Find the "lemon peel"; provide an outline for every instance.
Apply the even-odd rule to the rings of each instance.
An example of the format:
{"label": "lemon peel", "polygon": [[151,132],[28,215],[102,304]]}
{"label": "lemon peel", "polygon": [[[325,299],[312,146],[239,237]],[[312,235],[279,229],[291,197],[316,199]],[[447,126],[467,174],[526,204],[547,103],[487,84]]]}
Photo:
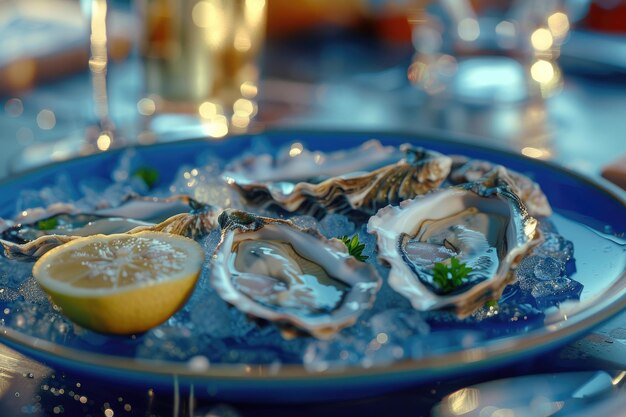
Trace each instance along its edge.
{"label": "lemon peel", "polygon": [[200,245],[191,239],[166,233],[146,231],[133,234],[95,235],[74,240],[50,251],[40,258],[33,267],[33,275],[39,284],[67,317],[81,326],[103,333],[128,334],[143,332],[163,322],[183,306],[192,292],[201,270],[205,255]]}

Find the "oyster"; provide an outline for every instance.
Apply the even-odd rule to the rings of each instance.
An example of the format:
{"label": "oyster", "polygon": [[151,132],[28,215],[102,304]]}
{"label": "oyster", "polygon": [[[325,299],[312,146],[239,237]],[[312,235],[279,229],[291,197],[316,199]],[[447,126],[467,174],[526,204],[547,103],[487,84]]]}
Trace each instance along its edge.
{"label": "oyster", "polygon": [[[30,223],[21,223],[10,226],[0,233],[0,244],[7,259],[34,260],[53,248],[83,236],[98,234],[127,233],[135,233],[146,230],[167,232],[193,238],[198,238],[206,234],[216,226],[219,212],[216,208],[196,201],[187,196],[183,195],[162,199],[135,197],[126,204],[119,207],[96,211],[94,214],[74,213],[61,213]],[[169,217],[159,223],[118,216],[130,215],[150,219],[157,219],[164,214],[178,211],[178,214]]]}
{"label": "oyster", "polygon": [[274,204],[290,212],[301,211],[313,214],[323,213],[325,211],[346,213],[357,211],[370,215],[376,212],[379,208],[405,200],[438,188],[448,175],[451,164],[450,158],[437,152],[404,144],[400,148],[405,157],[392,164],[367,172],[353,172],[343,175],[326,179],[321,182],[259,181],[244,180],[231,174],[224,174],[228,183],[234,185],[249,203],[262,206]]}
{"label": "oyster", "polygon": [[222,230],[222,238],[214,254],[211,283],[222,298],[242,311],[254,317],[275,322],[280,326],[284,337],[289,338],[301,331],[322,339],[329,338],[342,328],[352,325],[363,311],[371,306],[382,281],[373,266],[359,261],[348,255],[345,245],[337,239],[326,239],[313,229],[301,229],[289,221],[256,216],[242,211],[227,209],[218,217]]}
{"label": "oyster", "polygon": [[117,217],[106,217],[101,215],[80,213],[73,214],[69,213],[61,213],[39,220],[33,223],[21,223],[9,227],[0,233],[0,237],[5,240],[17,243],[26,243],[35,240],[40,237],[48,235],[62,235],[87,236],[102,233],[123,233],[135,227],[153,225],[153,223],[146,222],[139,220]]}
{"label": "oyster", "polygon": [[449,179],[452,184],[459,184],[478,181],[482,178],[496,173],[506,181],[510,186],[512,191],[520,197],[531,215],[547,217],[552,214],[552,210],[547,198],[538,184],[526,176],[520,173],[492,163],[484,160],[470,159],[460,156],[452,158],[454,161],[453,168],[450,174]]}
{"label": "oyster", "polygon": [[[102,218],[126,218],[138,220],[150,223],[157,223],[176,214],[188,211],[190,205],[189,196],[183,195],[176,195],[166,198],[161,198],[141,196],[135,193],[130,193],[116,206],[98,206],[87,214]],[[55,203],[47,207],[40,207],[32,208],[22,211],[16,216],[15,223],[27,225],[59,215],[84,215],[86,211],[71,203]],[[81,220],[68,219],[68,224],[64,225],[65,228],[75,228],[73,224],[81,225]]]}
{"label": "oyster", "polygon": [[383,146],[378,140],[372,139],[353,149],[328,153],[307,150],[299,143],[294,143],[288,147],[281,149],[275,157],[269,154],[253,155],[236,160],[226,167],[225,177],[235,179],[238,184],[262,182],[287,182],[296,183],[302,181],[315,182],[332,177],[349,173],[377,168],[397,161],[402,157],[402,153],[395,146]]}
{"label": "oyster", "polygon": [[[518,196],[512,191],[505,178],[506,172],[498,170],[491,176],[480,181],[434,191],[426,195],[402,202],[399,206],[389,206],[381,210],[368,221],[368,232],[376,234],[379,254],[379,258],[390,265],[389,284],[393,289],[409,299],[415,309],[422,310],[453,308],[462,318],[492,299],[499,298],[505,286],[515,278],[512,271],[520,261],[541,239],[536,219],[530,215]],[[462,286],[446,294],[433,280],[433,268],[436,263],[450,263],[453,256],[472,269]]]}

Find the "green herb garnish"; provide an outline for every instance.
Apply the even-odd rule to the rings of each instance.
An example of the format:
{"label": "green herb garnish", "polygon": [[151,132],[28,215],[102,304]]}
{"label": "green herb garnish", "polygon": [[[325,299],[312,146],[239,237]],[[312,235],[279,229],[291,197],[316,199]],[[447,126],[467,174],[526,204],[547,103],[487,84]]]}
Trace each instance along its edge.
{"label": "green herb garnish", "polygon": [[485,308],[489,309],[494,308],[492,309],[497,309],[499,305],[498,304],[498,300],[494,299],[487,301],[484,305]]}
{"label": "green herb garnish", "polygon": [[159,178],[159,172],[154,168],[145,166],[137,169],[133,174],[133,176],[137,177],[143,180],[146,185],[151,188],[155,185]]}
{"label": "green herb garnish", "polygon": [[446,293],[450,292],[457,288],[463,284],[463,279],[468,276],[473,269],[460,262],[455,256],[450,259],[450,265],[438,262],[433,266],[433,282],[438,285],[443,292]]}
{"label": "green herb garnish", "polygon": [[51,217],[51,218],[39,220],[36,224],[36,228],[39,230],[50,230],[55,229],[58,225],[58,219],[55,217]]}
{"label": "green herb garnish", "polygon": [[365,243],[360,243],[357,235],[355,235],[351,238],[345,236],[339,237],[348,249],[349,254],[358,260],[363,262],[368,259],[368,256],[362,254],[365,247]]}

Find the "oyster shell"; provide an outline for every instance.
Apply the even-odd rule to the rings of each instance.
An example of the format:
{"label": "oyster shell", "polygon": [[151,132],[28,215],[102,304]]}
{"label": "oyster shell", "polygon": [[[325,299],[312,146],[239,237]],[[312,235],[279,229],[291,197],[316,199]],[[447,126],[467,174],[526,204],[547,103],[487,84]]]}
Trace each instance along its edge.
{"label": "oyster shell", "polygon": [[295,183],[303,181],[312,182],[317,182],[331,177],[359,171],[370,170],[398,161],[403,155],[396,146],[383,146],[378,140],[372,139],[355,148],[327,153],[307,150],[299,143],[294,143],[290,146],[281,149],[275,157],[270,154],[252,155],[236,160],[228,165],[224,177],[235,179],[238,184],[264,182],[288,182]]}
{"label": "oyster shell", "polygon": [[[520,261],[541,239],[536,219],[530,215],[518,196],[513,192],[504,178],[496,173],[481,181],[434,191],[426,195],[402,202],[399,206],[389,206],[379,211],[368,223],[368,232],[376,234],[379,258],[391,266],[388,282],[393,289],[409,299],[415,309],[422,310],[453,308],[462,318],[492,299],[499,298],[505,286],[515,278],[512,271]],[[449,293],[444,293],[433,281],[433,267],[436,262],[448,263],[453,256],[473,269],[463,285]]]}
{"label": "oyster shell", "polygon": [[459,156],[453,158],[454,161],[453,168],[450,174],[449,179],[452,184],[459,184],[478,181],[482,178],[492,175],[498,175],[510,185],[512,191],[521,198],[525,205],[531,215],[547,217],[552,214],[552,210],[547,198],[538,184],[523,174],[485,160],[469,159],[465,157]]}
{"label": "oyster shell", "polygon": [[214,254],[211,283],[222,298],[240,310],[254,317],[272,321],[280,326],[284,337],[288,338],[297,334],[294,330],[303,331],[321,339],[329,338],[341,329],[354,324],[360,314],[371,305],[382,281],[373,266],[359,261],[348,255],[345,245],[337,239],[326,239],[313,229],[301,229],[289,221],[256,216],[242,211],[227,209],[218,217],[222,230],[222,238]]}
{"label": "oyster shell", "polygon": [[449,174],[451,163],[451,158],[437,152],[404,144],[400,148],[405,157],[392,164],[367,172],[354,172],[330,178],[318,183],[313,182],[267,181],[254,181],[229,174],[225,174],[227,182],[236,187],[247,202],[256,205],[265,206],[274,204],[290,212],[301,211],[311,214],[317,214],[325,211],[346,213],[357,211],[370,215],[380,208],[427,192],[437,188]]}
{"label": "oyster shell", "polygon": [[[150,223],[157,223],[175,214],[188,211],[190,206],[189,197],[185,195],[176,195],[166,198],[161,198],[141,196],[135,193],[130,193],[116,206],[99,206],[92,210],[86,214],[107,218],[126,218],[138,220]],[[47,207],[42,207],[30,208],[21,212],[16,216],[15,223],[20,224],[31,224],[59,215],[70,215],[85,214],[85,210],[78,207],[71,203],[55,203]],[[75,228],[71,224],[64,226]],[[72,224],[74,222],[68,219]]]}
{"label": "oyster shell", "polygon": [[116,233],[123,233],[135,227],[153,225],[153,223],[146,222],[139,220],[117,217],[110,217],[94,214],[79,213],[75,214],[67,213],[60,213],[37,221],[33,223],[21,223],[9,227],[0,233],[0,237],[5,240],[17,243],[26,243],[35,240],[40,237],[48,235],[61,235],[86,236],[103,233],[107,234]]}
{"label": "oyster shell", "polygon": [[[193,238],[198,238],[206,234],[216,226],[219,212],[216,208],[196,201],[189,197],[181,195],[163,199],[135,197],[126,204],[119,207],[97,211],[93,214],[75,213],[62,213],[30,223],[21,223],[10,226],[0,233],[0,245],[2,245],[4,256],[9,259],[26,260],[35,260],[51,249],[80,237],[98,234],[127,233],[135,233],[146,230],[167,232]],[[158,223],[117,216],[131,215],[148,219],[155,219],[162,215],[173,211],[178,213]],[[106,214],[113,216],[108,218]]]}

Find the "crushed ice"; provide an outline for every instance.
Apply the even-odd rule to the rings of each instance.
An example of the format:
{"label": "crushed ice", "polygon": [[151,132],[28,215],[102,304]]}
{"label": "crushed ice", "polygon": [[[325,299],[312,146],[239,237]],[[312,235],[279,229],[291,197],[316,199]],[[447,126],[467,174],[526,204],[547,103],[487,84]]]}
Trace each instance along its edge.
{"label": "crushed ice", "polygon": [[[0,318],[4,326],[35,337],[89,351],[114,351],[118,355],[185,362],[190,369],[202,372],[215,363],[249,364],[256,363],[266,364],[276,370],[284,363],[301,363],[311,373],[351,366],[367,367],[384,365],[396,361],[474,346],[484,339],[522,332],[543,325],[544,311],[565,302],[578,299],[583,286],[570,278],[575,265],[573,244],[560,235],[548,221],[542,221],[545,241],[523,260],[516,272],[518,282],[509,286],[498,304],[485,307],[463,321],[450,312],[417,312],[408,301],[385,285],[380,290],[373,308],[365,313],[354,326],[345,329],[332,339],[324,341],[305,336],[285,341],[273,324],[252,321],[222,300],[210,286],[209,258],[205,264],[195,291],[186,305],[165,323],[143,334],[125,338],[104,336],[84,329],[68,321],[48,299],[31,276],[32,264],[15,262],[0,258]],[[242,207],[239,197],[221,178],[222,162],[211,154],[201,155],[198,165],[181,167],[171,183],[153,191],[140,179],[130,174],[143,162],[131,151],[122,155],[110,178],[80,179],[76,184],[67,176],[59,175],[52,184],[38,190],[23,190],[15,206],[16,212],[68,202],[85,211],[99,207],[119,205],[131,192],[159,196],[175,193],[188,194],[201,201],[219,206]],[[365,225],[356,224],[344,215],[329,214],[321,218],[296,215],[290,217],[299,226],[316,228],[328,238],[357,235],[365,246],[364,253],[385,279],[389,271],[375,260],[375,237],[367,233]],[[212,253],[219,241],[221,231],[215,230],[199,242],[208,254]],[[270,145],[258,140],[254,146],[263,150]],[[264,210],[256,210],[260,214],[271,214]]]}

